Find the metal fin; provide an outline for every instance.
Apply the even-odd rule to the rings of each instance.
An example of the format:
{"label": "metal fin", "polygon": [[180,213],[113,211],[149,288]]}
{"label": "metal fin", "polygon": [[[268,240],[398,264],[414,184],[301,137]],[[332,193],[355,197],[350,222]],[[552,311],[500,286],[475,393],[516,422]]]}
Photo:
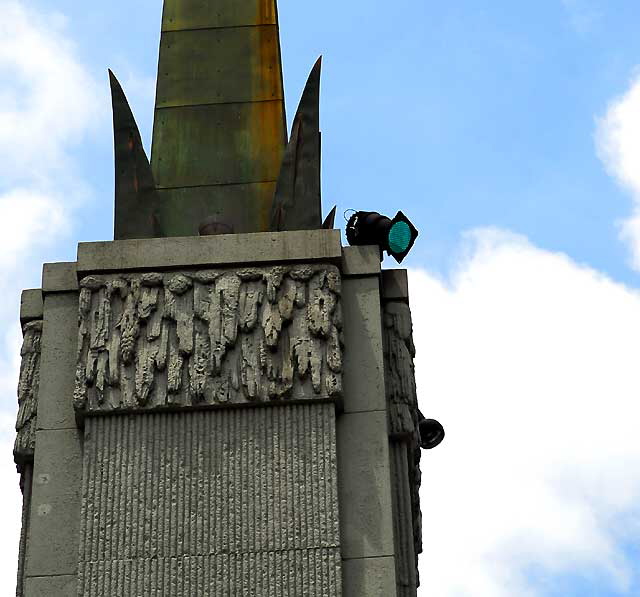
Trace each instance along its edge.
{"label": "metal fin", "polygon": [[322,219],[321,214],[320,173],[321,154],[319,123],[320,82],[322,57],[320,57],[312,69],[306,85],[293,123],[291,137],[285,151],[271,211],[271,231],[314,229],[320,228]]}
{"label": "metal fin", "polygon": [[144,149],[138,127],[121,85],[111,70],[109,70],[113,112],[115,168],[115,208],[114,239],[154,237],[158,235],[156,210],[157,204],[157,195],[152,171]]}
{"label": "metal fin", "polygon": [[333,229],[335,225],[335,219],[337,207],[338,206],[334,206],[325,219],[322,226],[323,229]]}

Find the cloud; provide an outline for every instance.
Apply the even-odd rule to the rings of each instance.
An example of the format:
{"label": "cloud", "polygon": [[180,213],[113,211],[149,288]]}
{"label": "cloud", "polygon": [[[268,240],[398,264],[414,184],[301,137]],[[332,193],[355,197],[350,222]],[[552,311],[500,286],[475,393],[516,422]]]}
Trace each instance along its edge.
{"label": "cloud", "polygon": [[611,102],[604,117],[597,122],[596,142],[598,153],[610,174],[626,189],[631,193],[633,200],[633,211],[630,217],[621,224],[621,238],[630,246],[633,268],[640,271],[640,72],[632,81],[628,90],[620,97]]}
{"label": "cloud", "polygon": [[23,3],[12,0],[2,0],[0,4],[3,18],[0,22],[0,137],[0,146],[5,147],[0,165],[0,174],[5,182],[26,178],[30,181],[46,179],[54,172],[58,173],[66,171],[70,167],[68,149],[82,140],[98,114],[99,98],[98,86],[76,56],[74,47],[64,33],[64,17],[56,14],[44,14],[27,8]]}
{"label": "cloud", "polygon": [[625,545],[637,539],[640,522],[640,449],[637,426],[640,413],[637,348],[640,335],[640,294],[562,256],[538,249],[521,237],[494,230],[480,230],[468,236],[466,253],[448,282],[420,270],[411,270],[410,277],[417,354],[416,367],[421,410],[426,416],[440,419],[448,433],[444,444],[423,456],[423,505],[425,552],[421,559],[423,594],[444,597],[541,597],[548,594],[538,579],[577,576],[622,592],[637,589],[637,565],[625,554]]}
{"label": "cloud", "polygon": [[15,576],[20,518],[20,499],[17,476],[10,456],[15,435],[13,428],[17,408],[16,391],[21,336],[18,321],[19,292],[24,285],[35,283],[28,272],[39,270],[39,262],[45,259],[45,251],[64,238],[71,228],[73,210],[87,193],[89,186],[76,175],[74,152],[100,119],[97,112],[101,105],[99,87],[79,58],[65,31],[65,20],[62,15],[39,12],[16,0],[0,0],[0,11],[3,16],[0,26],[0,291],[4,299],[0,303],[0,466],[0,475],[5,488],[0,499],[0,508],[11,515],[6,517],[0,551],[0,594],[11,594],[15,589]]}

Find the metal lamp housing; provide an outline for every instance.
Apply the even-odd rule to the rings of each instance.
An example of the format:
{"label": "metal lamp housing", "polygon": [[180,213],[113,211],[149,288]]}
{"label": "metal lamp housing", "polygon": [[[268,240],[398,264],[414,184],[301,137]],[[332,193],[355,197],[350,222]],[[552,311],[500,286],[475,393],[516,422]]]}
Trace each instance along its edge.
{"label": "metal lamp housing", "polygon": [[385,251],[400,264],[412,248],[419,233],[410,220],[400,210],[393,219],[376,212],[357,211],[349,219],[346,230],[347,239],[350,245],[379,245],[382,259],[382,252]]}

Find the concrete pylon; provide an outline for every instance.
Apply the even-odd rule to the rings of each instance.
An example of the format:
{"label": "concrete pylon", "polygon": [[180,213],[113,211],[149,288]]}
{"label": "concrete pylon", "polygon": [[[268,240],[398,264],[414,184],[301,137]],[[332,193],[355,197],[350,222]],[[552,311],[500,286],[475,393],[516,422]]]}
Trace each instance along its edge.
{"label": "concrete pylon", "polygon": [[[420,540],[418,414],[413,367],[413,351],[406,271],[381,271],[378,247],[341,247],[340,231],[320,229],[255,232],[256,221],[268,223],[270,205],[241,220],[252,232],[202,236],[180,227],[155,238],[118,238],[110,242],[79,243],[77,261],[44,265],[41,289],[24,291],[20,313],[24,334],[15,456],[25,497],[17,590],[18,597],[182,597],[193,596],[364,597],[415,596]],[[205,127],[222,104],[196,102],[200,87],[186,86],[174,111],[159,80],[153,159],[155,194],[192,206],[201,200],[189,190],[199,167],[195,162],[201,137],[166,135],[178,113],[188,121],[206,104]],[[242,2],[218,1],[213,15],[209,2],[166,0],[161,56],[170,51],[174,61],[229,34]],[[111,82],[130,127],[117,129],[122,138],[117,150],[128,160],[120,182],[128,197],[136,197],[136,162],[149,165],[143,151],[129,152],[123,132],[138,138],[118,85]],[[234,138],[245,121],[230,117],[221,139]],[[257,161],[272,159],[271,148],[258,145]],[[202,45],[189,38],[192,31],[212,38]],[[214,27],[200,30],[198,18],[215,19]],[[218,67],[196,63],[195,73]],[[237,145],[222,157],[230,164]],[[275,12],[255,13],[275,22]],[[186,210],[196,221],[205,211]],[[229,74],[229,85],[244,86]],[[234,205],[227,195],[220,205]]]}

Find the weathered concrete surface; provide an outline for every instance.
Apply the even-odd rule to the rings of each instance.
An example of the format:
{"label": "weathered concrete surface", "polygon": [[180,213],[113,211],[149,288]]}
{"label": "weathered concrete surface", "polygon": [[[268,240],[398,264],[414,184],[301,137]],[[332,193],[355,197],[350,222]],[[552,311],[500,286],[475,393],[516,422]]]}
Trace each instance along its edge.
{"label": "weathered concrete surface", "polygon": [[254,595],[264,597],[338,597],[342,596],[334,407],[330,403],[271,407],[88,418],[86,422],[84,459],[85,469],[83,496],[79,594],[85,597],[161,595],[168,597],[187,597],[205,595]]}
{"label": "weathered concrete surface", "polygon": [[162,239],[127,240],[111,242],[79,243],[78,248],[78,273],[83,276],[89,273],[104,271],[148,270],[152,269],[163,270],[181,267],[200,267],[229,265],[249,263],[257,265],[277,262],[288,263],[294,261],[322,261],[339,264],[342,257],[339,229],[272,233],[238,234],[198,237],[182,237]]}
{"label": "weathered concrete surface", "polygon": [[390,597],[396,595],[394,561],[393,557],[376,557],[372,558],[354,559],[343,561],[344,597]]}
{"label": "weathered concrete surface", "polygon": [[364,558],[386,556],[393,556],[394,548],[390,467],[388,437],[387,415],[385,411],[345,414],[338,418],[338,462],[342,559]]}
{"label": "weathered concrete surface", "polygon": [[379,248],[376,246],[351,246],[342,248],[343,254],[341,269],[344,276],[361,276],[378,275],[381,271],[381,266]]}
{"label": "weathered concrete surface", "polygon": [[40,386],[38,402],[38,429],[76,429],[76,424],[73,403],[73,399],[78,331],[78,293],[56,293],[45,296],[42,344]]}
{"label": "weathered concrete surface", "polygon": [[77,279],[76,262],[61,262],[59,263],[47,263],[43,265],[42,288],[43,293],[64,292],[74,291],[78,289]]}
{"label": "weathered concrete surface", "polygon": [[406,269],[391,269],[382,271],[381,286],[383,300],[387,301],[391,300],[404,301],[408,301],[409,295],[408,275]]}
{"label": "weathered concrete surface", "polygon": [[342,272],[343,276],[344,342],[344,410],[338,419],[338,464],[344,591],[349,597],[396,596],[396,574],[391,463],[389,449],[388,407],[385,386],[379,249],[373,246],[343,248]]}
{"label": "weathered concrete surface", "polygon": [[20,320],[22,325],[35,320],[41,320],[43,316],[43,311],[44,307],[42,289],[30,289],[28,290],[24,290],[21,295],[20,314]]}
{"label": "weathered concrete surface", "polygon": [[77,556],[79,544],[80,506],[82,476],[81,445],[79,431],[71,430],[37,431],[31,506],[31,522],[27,549],[26,568],[26,577],[41,576],[74,575],[77,569]]}
{"label": "weathered concrete surface", "polygon": [[75,575],[64,575],[62,576],[31,577],[26,580],[26,586],[25,597],[77,597],[77,579]]}
{"label": "weathered concrete surface", "polygon": [[344,409],[345,413],[375,411],[386,411],[386,406],[380,301],[379,280],[378,275],[361,278],[347,278],[343,280],[343,310],[345,347],[343,383],[344,387]]}

